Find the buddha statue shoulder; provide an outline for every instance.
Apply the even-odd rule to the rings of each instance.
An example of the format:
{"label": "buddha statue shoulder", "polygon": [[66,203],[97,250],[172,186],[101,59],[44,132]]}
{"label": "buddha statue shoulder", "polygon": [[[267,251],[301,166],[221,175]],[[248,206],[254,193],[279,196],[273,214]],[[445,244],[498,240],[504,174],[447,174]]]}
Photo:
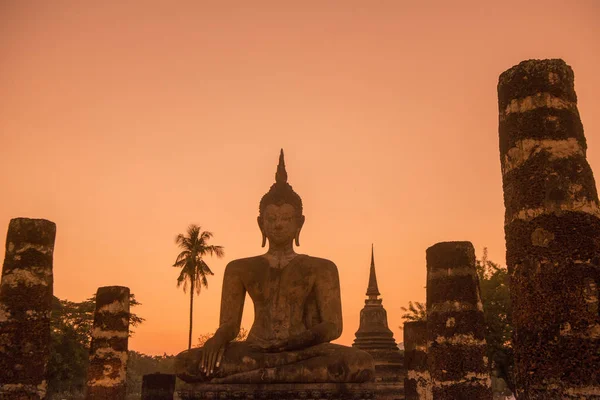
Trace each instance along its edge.
{"label": "buddha statue shoulder", "polygon": [[[288,183],[282,149],[280,155],[275,182],[260,201],[258,223],[262,236],[262,247],[268,242],[268,250],[265,254],[231,261],[226,267],[223,282],[219,328],[203,347],[187,350],[176,356],[176,376],[187,382],[236,383],[279,383],[364,382],[372,380],[374,375],[374,361],[368,353],[354,348],[330,343],[341,336],[342,330],[342,316],[340,286],[337,266],[329,260],[295,253],[294,243],[299,247],[299,235],[305,220],[301,199]],[[246,293],[254,302],[255,318],[247,339],[241,342],[232,341],[239,332]]]}

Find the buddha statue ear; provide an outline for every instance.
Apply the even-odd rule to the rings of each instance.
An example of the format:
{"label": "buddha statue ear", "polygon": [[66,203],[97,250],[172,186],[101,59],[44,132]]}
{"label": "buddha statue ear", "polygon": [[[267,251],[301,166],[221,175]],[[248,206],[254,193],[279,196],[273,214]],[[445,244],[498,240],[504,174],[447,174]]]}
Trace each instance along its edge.
{"label": "buddha statue ear", "polygon": [[305,219],[305,216],[302,215],[299,219],[299,226],[296,232],[295,238],[295,242],[296,246],[300,246],[299,240],[300,232],[304,223]]}
{"label": "buddha statue ear", "polygon": [[258,225],[262,235],[262,242],[261,247],[263,247],[264,248],[266,244],[266,236],[264,233],[262,225],[262,219],[260,215],[257,218]]}

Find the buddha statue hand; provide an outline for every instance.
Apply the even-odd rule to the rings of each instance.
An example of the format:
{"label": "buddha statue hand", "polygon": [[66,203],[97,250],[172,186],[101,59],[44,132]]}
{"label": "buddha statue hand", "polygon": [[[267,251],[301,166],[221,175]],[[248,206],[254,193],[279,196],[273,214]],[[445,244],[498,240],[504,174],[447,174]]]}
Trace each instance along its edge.
{"label": "buddha statue hand", "polygon": [[219,336],[215,335],[206,341],[202,349],[202,354],[200,358],[200,362],[199,369],[206,377],[210,377],[217,369],[221,363],[227,341],[221,339]]}

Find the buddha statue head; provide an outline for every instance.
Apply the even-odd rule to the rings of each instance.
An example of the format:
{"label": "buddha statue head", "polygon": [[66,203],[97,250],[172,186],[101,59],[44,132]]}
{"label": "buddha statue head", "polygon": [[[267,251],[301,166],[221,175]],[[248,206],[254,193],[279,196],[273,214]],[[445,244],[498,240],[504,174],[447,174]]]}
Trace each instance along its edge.
{"label": "buddha statue head", "polygon": [[262,235],[262,247],[265,247],[267,237],[271,245],[282,246],[295,240],[296,246],[299,246],[299,235],[306,217],[302,216],[302,201],[299,195],[293,190],[291,185],[287,181],[287,174],[285,167],[283,149],[281,149],[279,160],[275,177],[275,182],[267,193],[262,198],[259,205],[259,215],[257,219]]}

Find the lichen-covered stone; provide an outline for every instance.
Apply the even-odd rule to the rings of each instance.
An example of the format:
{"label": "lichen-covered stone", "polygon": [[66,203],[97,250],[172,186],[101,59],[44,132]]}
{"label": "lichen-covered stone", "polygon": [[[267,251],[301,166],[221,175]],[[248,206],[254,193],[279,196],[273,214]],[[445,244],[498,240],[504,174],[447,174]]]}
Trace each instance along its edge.
{"label": "lichen-covered stone", "polygon": [[46,373],[50,350],[50,322],[53,293],[53,255],[56,232],[56,225],[52,222],[41,219],[15,218],[10,221],[6,243],[6,250],[0,286],[0,398],[8,400],[27,399],[44,399],[46,392]]}
{"label": "lichen-covered stone", "polygon": [[600,316],[597,308],[600,277],[600,210],[597,191],[592,171],[586,159],[586,143],[576,103],[573,71],[563,60],[527,60],[503,73],[498,83],[500,155],[503,177],[507,258],[511,287],[517,396],[530,399],[600,398]]}
{"label": "lichen-covered stone", "polygon": [[405,400],[430,400],[432,395],[431,392],[431,381],[427,363],[427,321],[412,321],[404,323],[404,346],[405,348],[404,355],[406,371],[406,377],[404,382]]}
{"label": "lichen-covered stone", "polygon": [[484,336],[485,325],[478,278],[476,273],[474,248],[470,242],[442,242],[428,248],[426,253],[427,263],[427,360],[431,381],[432,400],[492,400],[491,381],[486,353],[486,344]]}
{"label": "lichen-covered stone", "polygon": [[129,314],[130,310],[129,297],[129,288],[117,286],[99,287],[96,296],[96,307],[94,317],[88,374],[86,400],[124,400],[126,393],[126,373],[129,327]]}
{"label": "lichen-covered stone", "polygon": [[172,374],[153,373],[155,374],[148,374],[143,376],[142,383],[142,400],[173,400],[176,380],[176,376]]}

